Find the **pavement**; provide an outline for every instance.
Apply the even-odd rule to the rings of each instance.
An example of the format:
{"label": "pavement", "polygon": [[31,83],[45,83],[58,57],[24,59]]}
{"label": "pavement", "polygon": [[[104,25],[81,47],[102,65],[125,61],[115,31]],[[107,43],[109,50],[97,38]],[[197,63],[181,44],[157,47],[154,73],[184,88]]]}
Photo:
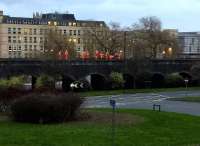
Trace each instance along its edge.
{"label": "pavement", "polygon": [[161,110],[163,111],[181,113],[193,115],[200,116],[200,103],[185,102],[179,101],[171,101],[167,99],[174,98],[179,98],[187,96],[200,96],[200,91],[177,91],[175,92],[170,92],[150,93],[144,93],[130,94],[126,94],[111,96],[103,96],[87,97],[85,103],[84,102],[84,107],[89,108],[108,108],[110,107],[109,103],[110,99],[112,99],[116,100],[116,104],[117,108],[122,108],[141,109],[153,109],[153,104],[157,104],[161,105]]}

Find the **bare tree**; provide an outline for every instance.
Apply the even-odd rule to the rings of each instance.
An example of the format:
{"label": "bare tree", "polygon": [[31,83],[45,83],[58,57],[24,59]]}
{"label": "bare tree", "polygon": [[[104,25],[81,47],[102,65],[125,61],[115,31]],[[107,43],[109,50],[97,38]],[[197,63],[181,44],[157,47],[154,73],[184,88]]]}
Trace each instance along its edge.
{"label": "bare tree", "polygon": [[95,50],[103,51],[104,52],[109,54],[113,54],[117,51],[122,49],[123,47],[123,42],[122,44],[123,38],[123,33],[120,29],[120,25],[117,23],[112,22],[111,24],[110,22],[110,27],[105,26],[105,27],[100,28],[90,27],[88,29],[85,33],[85,35],[84,33],[86,41],[85,45],[87,49],[88,47],[89,52],[94,55]]}
{"label": "bare tree", "polygon": [[[168,57],[176,56],[175,55],[177,52],[177,45],[176,38],[170,35],[171,34],[167,31],[163,31],[161,21],[156,17],[144,17],[139,20],[139,23],[134,24],[132,31],[132,35],[133,33],[135,37],[135,41],[133,45],[134,46],[140,47],[137,49],[139,50],[140,48],[144,52],[146,57],[151,59],[156,58],[159,56],[157,55],[162,55],[162,53],[164,50]],[[165,50],[169,48],[173,48],[173,55],[168,51]]]}
{"label": "bare tree", "polygon": [[72,39],[71,38],[67,36],[62,34],[60,30],[56,29],[49,29],[48,32],[45,33],[44,50],[43,58],[44,57],[50,59],[58,59],[63,57],[64,56],[68,58],[69,59],[74,59],[76,56],[75,45]]}

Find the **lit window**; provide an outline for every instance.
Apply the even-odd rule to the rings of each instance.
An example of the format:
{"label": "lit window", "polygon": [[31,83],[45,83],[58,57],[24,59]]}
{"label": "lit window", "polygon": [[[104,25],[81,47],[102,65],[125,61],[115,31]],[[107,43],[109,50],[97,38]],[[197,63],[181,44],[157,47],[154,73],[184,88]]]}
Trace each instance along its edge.
{"label": "lit window", "polygon": [[73,26],[76,26],[76,23],[73,23]]}
{"label": "lit window", "polygon": [[72,26],[72,23],[71,22],[67,23],[70,25],[68,26]]}
{"label": "lit window", "polygon": [[28,29],[24,29],[24,35],[27,35],[29,30]]}
{"label": "lit window", "polygon": [[57,22],[54,22],[54,26],[57,26]]}
{"label": "lit window", "polygon": [[51,23],[52,22],[48,21],[48,25],[51,25]]}

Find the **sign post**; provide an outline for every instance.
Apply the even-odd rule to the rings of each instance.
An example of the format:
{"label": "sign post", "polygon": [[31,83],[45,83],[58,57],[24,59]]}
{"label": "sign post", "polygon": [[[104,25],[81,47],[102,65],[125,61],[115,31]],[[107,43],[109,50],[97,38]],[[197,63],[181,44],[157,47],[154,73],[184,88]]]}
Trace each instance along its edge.
{"label": "sign post", "polygon": [[185,79],[184,82],[185,82],[186,92],[186,98],[187,96],[187,92],[189,80],[187,79]]}
{"label": "sign post", "polygon": [[116,101],[111,99],[110,102],[111,107],[112,105],[112,146],[115,146],[115,115],[116,105]]}

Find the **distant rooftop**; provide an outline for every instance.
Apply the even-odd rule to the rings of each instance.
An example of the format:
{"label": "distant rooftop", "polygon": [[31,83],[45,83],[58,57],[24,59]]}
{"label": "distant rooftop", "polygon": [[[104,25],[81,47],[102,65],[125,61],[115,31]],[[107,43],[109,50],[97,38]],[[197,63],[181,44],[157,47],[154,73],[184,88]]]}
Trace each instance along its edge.
{"label": "distant rooftop", "polygon": [[0,11],[0,15],[3,15],[3,19],[3,21],[1,22],[8,24],[23,24],[40,25],[47,25],[49,21],[56,21],[58,25],[64,26],[62,25],[68,25],[69,22],[78,22],[82,23],[86,22],[91,23],[95,23],[93,22],[105,24],[104,21],[94,21],[80,20],[76,20],[74,14],[64,13],[60,13],[56,12],[52,13],[46,13],[42,14],[38,13],[39,12],[34,13],[32,18],[24,17],[13,17],[6,15],[4,15],[3,14],[3,11]]}

